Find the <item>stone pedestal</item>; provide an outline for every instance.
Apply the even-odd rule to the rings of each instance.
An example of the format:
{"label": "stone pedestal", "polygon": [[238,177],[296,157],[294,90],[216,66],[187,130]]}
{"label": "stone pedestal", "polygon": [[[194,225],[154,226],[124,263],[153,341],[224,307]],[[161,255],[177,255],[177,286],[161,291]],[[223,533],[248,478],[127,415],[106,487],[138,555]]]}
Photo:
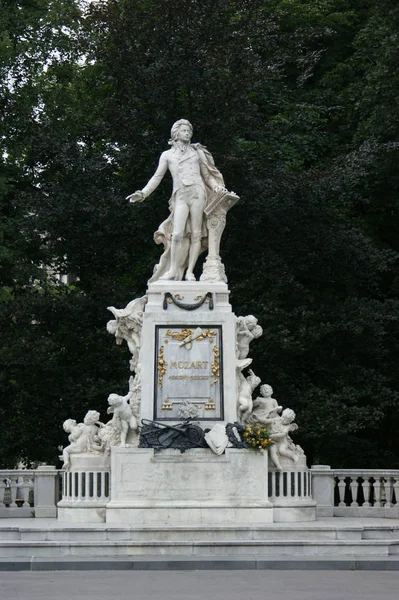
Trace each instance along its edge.
{"label": "stone pedestal", "polygon": [[[187,527],[210,528],[222,525],[255,527],[274,522],[312,521],[316,518],[315,504],[311,495],[311,480],[304,455],[292,453],[292,459],[281,457],[282,473],[268,467],[268,455],[241,448],[226,448],[228,442],[223,426],[237,422],[237,401],[251,400],[252,384],[241,372],[252,362],[247,356],[250,341],[258,336],[248,330],[247,347],[237,341],[237,319],[229,302],[229,290],[225,282],[208,280],[189,282],[159,280],[148,285],[146,297],[133,301],[124,310],[113,310],[117,320],[112,331],[119,331],[119,338],[129,342],[136,374],[132,382],[131,396],[117,397],[120,402],[130,400],[137,411],[135,416],[143,427],[139,448],[134,445],[128,446],[108,446],[112,455],[71,454],[70,470],[64,474],[63,498],[59,505],[59,520],[103,522],[131,527]],[[221,424],[213,433],[217,437],[221,430],[221,443],[213,446],[226,451],[218,456],[203,444],[203,431],[194,427],[178,441],[172,427],[188,418],[204,430]],[[287,409],[279,419],[282,434],[287,435],[295,414]],[[265,391],[266,395],[256,399],[265,403],[274,401]],[[254,317],[248,317],[252,322],[252,328],[257,322]],[[154,427],[145,421],[157,421]],[[139,323],[140,338],[136,340]]]}
{"label": "stone pedestal", "polygon": [[55,502],[57,492],[56,487],[58,480],[58,475],[55,466],[42,465],[37,468],[34,485],[35,511],[35,517],[48,518],[52,518],[56,517],[57,513]]}
{"label": "stone pedestal", "polygon": [[[235,318],[229,303],[229,291],[225,283],[158,281],[149,285],[147,293],[148,299],[143,319],[141,351],[140,355],[141,375],[141,418],[158,421],[173,422],[181,421],[184,417],[179,411],[184,401],[190,403],[198,413],[192,417],[204,428],[213,426],[217,422],[234,422],[237,417],[236,407],[235,340]],[[187,331],[192,331],[193,341],[183,343],[187,336]]]}
{"label": "stone pedestal", "polygon": [[58,520],[65,521],[96,523],[105,521],[105,508],[110,496],[109,484],[110,478],[110,457],[86,453],[72,454],[70,458],[71,462],[70,469],[63,472],[63,494],[62,499],[58,504]]}
{"label": "stone pedestal", "polygon": [[282,523],[315,521],[317,519],[316,508],[316,503],[312,496],[312,479],[310,470],[307,468],[305,456],[301,456],[295,465],[292,460],[284,457],[280,457],[282,471],[280,472],[273,467],[269,469],[269,500],[272,502],[274,510],[274,521]]}
{"label": "stone pedestal", "polygon": [[330,466],[326,465],[313,465],[311,469],[313,485],[313,495],[317,503],[317,515],[320,517],[332,517],[334,514],[334,477]]}
{"label": "stone pedestal", "polygon": [[177,450],[165,450],[122,448],[113,448],[111,456],[111,499],[106,508],[106,522],[113,523],[135,525],[205,526],[209,527],[224,524],[261,525],[273,522],[273,508],[268,499],[267,468],[268,456],[241,449],[227,449],[225,455],[217,456],[207,449],[188,450],[183,454]]}

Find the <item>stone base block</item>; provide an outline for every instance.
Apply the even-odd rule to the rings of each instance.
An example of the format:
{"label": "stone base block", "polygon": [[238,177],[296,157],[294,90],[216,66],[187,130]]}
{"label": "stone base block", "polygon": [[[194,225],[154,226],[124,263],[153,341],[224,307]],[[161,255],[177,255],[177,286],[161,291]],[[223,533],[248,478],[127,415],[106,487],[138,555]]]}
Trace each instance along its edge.
{"label": "stone base block", "polygon": [[106,510],[104,506],[95,508],[91,507],[62,507],[62,501],[58,505],[58,521],[63,522],[86,523],[102,523],[106,521],[105,516]]}
{"label": "stone base block", "polygon": [[157,452],[153,449],[113,448],[111,456],[111,501],[107,504],[106,519],[108,523],[121,523],[133,525],[184,525],[199,526],[229,524],[235,523],[257,525],[273,522],[273,508],[268,499],[267,480],[267,454],[263,455],[244,450],[228,449],[224,455],[217,456],[207,449],[196,449],[187,451],[183,454],[176,450],[165,450]]}
{"label": "stone base block", "polygon": [[316,508],[317,506],[315,501],[307,500],[302,502],[297,500],[291,504],[289,502],[283,503],[273,502],[274,517],[274,521],[279,523],[308,522],[317,520]]}
{"label": "stone base block", "polygon": [[44,507],[43,506],[35,508],[35,517],[38,518],[56,518],[57,516],[57,510],[56,506],[52,506]]}
{"label": "stone base block", "polygon": [[117,507],[110,503],[107,508],[106,517],[106,522],[110,524],[125,524],[131,526],[142,524],[154,526],[178,526],[182,527],[192,525],[206,527],[217,527],[221,525],[249,525],[267,524],[273,522],[273,509],[269,507],[245,508],[215,507],[189,508],[185,507],[157,508],[145,508]]}

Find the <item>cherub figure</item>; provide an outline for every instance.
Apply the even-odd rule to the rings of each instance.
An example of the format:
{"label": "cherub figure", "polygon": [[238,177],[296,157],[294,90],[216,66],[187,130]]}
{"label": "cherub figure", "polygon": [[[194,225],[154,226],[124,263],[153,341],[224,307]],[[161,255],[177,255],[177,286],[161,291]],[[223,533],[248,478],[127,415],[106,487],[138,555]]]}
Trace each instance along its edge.
{"label": "cherub figure", "polygon": [[70,455],[88,452],[97,452],[102,450],[102,446],[98,436],[98,429],[100,413],[92,410],[87,412],[83,423],[77,424],[76,420],[72,419],[66,420],[63,424],[64,431],[70,434],[68,438],[70,445],[64,448],[62,453],[64,463],[63,468],[68,469],[70,466]]}
{"label": "cherub figure", "polygon": [[266,419],[275,418],[282,410],[282,406],[278,405],[277,400],[272,397],[273,393],[272,386],[265,384],[260,387],[260,392],[261,396],[256,398],[253,402],[253,412],[249,416],[247,421],[250,425],[258,422],[264,424]]}
{"label": "cherub figure", "polygon": [[117,345],[121,345],[124,339],[127,343],[133,359],[129,362],[132,372],[136,369],[138,363],[141,344],[141,333],[144,309],[147,302],[147,295],[132,301],[123,309],[118,309],[112,306],[107,308],[114,314],[115,318],[107,323],[107,331],[115,336]]}
{"label": "cherub figure", "polygon": [[292,422],[295,420],[295,412],[291,409],[287,408],[283,412],[281,416],[277,416],[263,420],[266,424],[270,424],[270,439],[274,442],[269,447],[270,456],[276,468],[282,472],[282,468],[279,457],[282,456],[289,458],[295,463],[298,461],[301,449],[296,450],[296,448],[288,434],[298,429],[298,425]]}
{"label": "cherub figure", "polygon": [[249,369],[249,376],[245,377],[242,372],[243,369],[251,363],[252,359],[247,359],[246,361],[237,361],[237,382],[238,386],[237,395],[238,399],[237,406],[238,419],[240,423],[245,423],[252,410],[253,403],[252,398],[252,394],[254,390],[260,383],[261,379],[255,375],[253,371]]}
{"label": "cherub figure", "polygon": [[[113,417],[109,424],[112,425],[120,426],[121,431],[120,435],[121,443],[121,447],[125,447],[129,428],[134,431],[138,431],[138,422],[136,417],[133,413],[132,407],[130,404],[130,400],[132,396],[132,392],[131,389],[126,396],[121,396],[117,394],[110,394],[108,398],[109,407],[107,410],[107,414],[113,414]],[[120,423],[116,424],[118,420]]]}
{"label": "cherub figure", "polygon": [[239,360],[247,358],[249,351],[249,345],[252,340],[260,337],[263,332],[262,327],[258,325],[258,320],[252,314],[244,317],[238,317],[236,323],[236,356]]}

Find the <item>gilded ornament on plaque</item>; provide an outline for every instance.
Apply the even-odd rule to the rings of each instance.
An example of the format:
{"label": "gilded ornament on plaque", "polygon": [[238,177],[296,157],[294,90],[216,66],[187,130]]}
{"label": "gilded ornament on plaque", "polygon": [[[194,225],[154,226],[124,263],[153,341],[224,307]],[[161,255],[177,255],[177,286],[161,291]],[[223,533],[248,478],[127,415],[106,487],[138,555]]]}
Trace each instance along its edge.
{"label": "gilded ornament on plaque", "polygon": [[164,359],[164,346],[161,346],[158,355],[158,364],[157,368],[158,372],[158,383],[161,389],[162,389],[163,385],[163,378],[166,372],[167,368],[167,363]]}
{"label": "gilded ornament on plaque", "polygon": [[188,336],[192,334],[194,330],[192,329],[183,329],[179,332],[172,332],[172,330],[168,329],[166,333],[166,336],[170,337],[179,341],[184,341]]}
{"label": "gilded ornament on plaque", "polygon": [[215,384],[219,380],[220,376],[220,362],[219,364],[220,354],[219,349],[215,346],[214,345],[213,350],[214,359],[211,365],[211,373],[214,378],[213,382],[212,380],[212,385]]}

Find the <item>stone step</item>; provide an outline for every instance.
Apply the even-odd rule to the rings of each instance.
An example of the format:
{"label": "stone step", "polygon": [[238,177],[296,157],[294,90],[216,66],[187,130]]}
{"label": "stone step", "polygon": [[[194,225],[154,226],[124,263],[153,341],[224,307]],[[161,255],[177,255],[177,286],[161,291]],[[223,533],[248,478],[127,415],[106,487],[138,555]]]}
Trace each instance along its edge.
{"label": "stone step", "polygon": [[[288,526],[280,525],[253,527],[219,527],[211,528],[189,527],[173,527],[156,528],[152,527],[132,528],[121,528],[93,525],[89,527],[65,525],[65,526],[40,528],[36,527],[0,527],[0,541],[18,540],[23,541],[88,541],[92,542],[113,541],[121,541],[152,542],[193,541],[210,542],[222,539],[226,541],[280,541],[298,539],[303,541],[322,540],[362,540],[363,526],[346,526],[342,527],[324,526],[311,527],[292,525]],[[391,535],[388,539],[393,539]]]}
{"label": "stone step", "polygon": [[54,557],[0,558],[0,571],[115,571],[188,571],[243,570],[247,571],[276,570],[337,571],[399,571],[399,558],[394,556],[340,556],[330,555],[325,557],[309,556],[300,557],[296,556],[267,557],[262,555],[242,557],[238,556],[225,557],[203,556],[199,557],[191,556],[148,556],[122,557],[106,556],[98,557],[70,556]]}
{"label": "stone step", "polygon": [[399,524],[397,525],[375,526],[369,525],[371,526],[366,525],[363,527],[364,531],[363,532],[362,539],[375,539],[399,540]]}
{"label": "stone step", "polygon": [[237,541],[219,539],[212,541],[109,541],[26,541],[12,540],[0,542],[0,558],[44,557],[83,556],[106,556],[121,557],[126,556],[182,556],[212,556],[216,557],[247,556],[253,557],[260,555],[265,557],[288,556],[308,556],[327,557],[331,555],[338,556],[387,556],[399,553],[399,542],[387,540],[320,540],[304,541],[299,539],[283,540],[257,540]]}

